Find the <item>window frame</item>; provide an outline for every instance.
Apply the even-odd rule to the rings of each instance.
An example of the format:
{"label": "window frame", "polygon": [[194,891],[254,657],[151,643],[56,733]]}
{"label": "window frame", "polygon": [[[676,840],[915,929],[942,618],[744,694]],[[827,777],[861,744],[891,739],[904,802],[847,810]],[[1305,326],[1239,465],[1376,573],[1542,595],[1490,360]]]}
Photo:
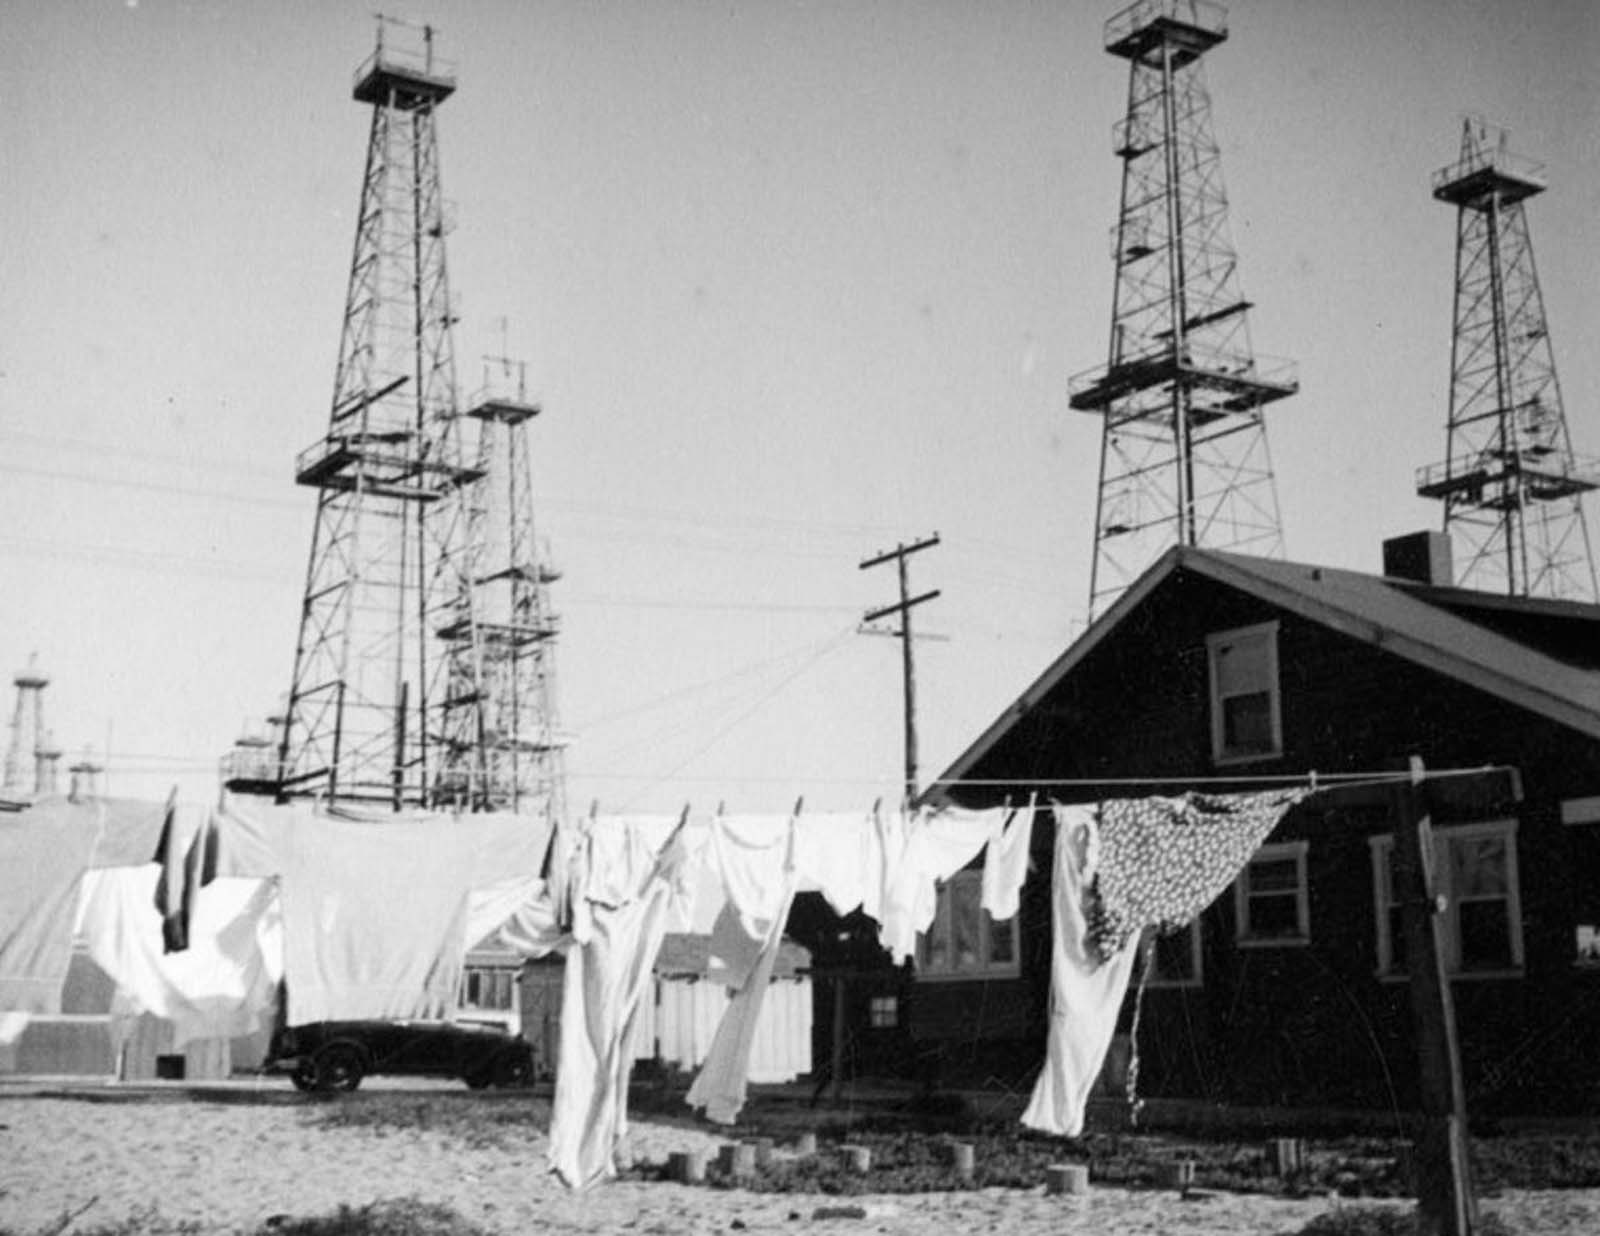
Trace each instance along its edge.
{"label": "window frame", "polygon": [[[1179,932],[1168,933],[1171,937],[1186,933],[1189,939],[1189,952],[1192,975],[1184,978],[1163,977],[1157,970],[1151,969],[1144,985],[1147,989],[1165,989],[1174,990],[1203,988],[1204,982],[1202,936],[1202,918],[1197,916]],[[1140,974],[1144,973],[1148,964],[1146,954],[1155,948],[1159,933],[1153,929],[1147,929],[1139,943],[1139,953],[1135,963]]]}
{"label": "window frame", "polygon": [[[515,1011],[517,1004],[517,972],[509,967],[490,965],[465,965],[462,970],[457,1005],[458,1009],[482,1012],[503,1013]],[[505,1004],[497,1002],[503,994]]]}
{"label": "window frame", "polygon": [[[1235,944],[1243,948],[1307,947],[1311,939],[1309,905],[1308,861],[1309,841],[1302,839],[1261,845],[1242,869],[1234,884],[1235,900]],[[1252,932],[1250,920],[1250,899],[1264,895],[1286,895],[1286,890],[1251,891],[1250,878],[1252,866],[1259,861],[1281,862],[1292,858],[1296,865],[1297,882],[1295,889],[1297,931],[1292,935],[1266,935]]]}
{"label": "window frame", "polygon": [[[1020,945],[1019,914],[1004,920],[995,920],[981,905],[982,870],[962,870],[937,885],[935,916],[927,932],[918,934],[915,969],[917,979],[942,982],[962,982],[1020,978]],[[974,969],[956,969],[948,965],[935,968],[930,965],[929,941],[942,933],[946,942],[945,956],[950,957],[953,951],[950,940],[953,891],[957,885],[977,884],[978,930],[980,964]],[[992,932],[996,927],[1009,932],[1011,945],[1011,961],[1002,963],[990,961],[993,951]]]}
{"label": "window frame", "polygon": [[891,1030],[900,1028],[900,1013],[899,996],[888,993],[875,993],[868,997],[868,1027],[873,1030]]}
{"label": "window frame", "polygon": [[[1278,652],[1279,621],[1271,621],[1215,632],[1206,636],[1206,641],[1212,760],[1214,765],[1222,766],[1281,758],[1283,751],[1281,680]],[[1233,696],[1223,696],[1219,690],[1218,658],[1225,644],[1263,636],[1265,642],[1268,704],[1271,735],[1271,749],[1262,751],[1241,751],[1227,749],[1224,725],[1224,700]]]}
{"label": "window frame", "polygon": [[[1513,817],[1465,824],[1440,825],[1432,828],[1433,846],[1432,865],[1438,894],[1446,899],[1444,941],[1446,970],[1451,979],[1471,980],[1521,978],[1526,970],[1520,895],[1520,879],[1517,842],[1519,821]],[[1492,969],[1462,969],[1461,961],[1460,899],[1453,888],[1455,866],[1450,852],[1455,843],[1496,836],[1505,843],[1506,912],[1511,966]],[[1395,840],[1394,833],[1378,833],[1368,838],[1371,861],[1376,953],[1376,976],[1383,981],[1407,981],[1410,971],[1395,967],[1394,942],[1388,922],[1392,908],[1392,857]]]}

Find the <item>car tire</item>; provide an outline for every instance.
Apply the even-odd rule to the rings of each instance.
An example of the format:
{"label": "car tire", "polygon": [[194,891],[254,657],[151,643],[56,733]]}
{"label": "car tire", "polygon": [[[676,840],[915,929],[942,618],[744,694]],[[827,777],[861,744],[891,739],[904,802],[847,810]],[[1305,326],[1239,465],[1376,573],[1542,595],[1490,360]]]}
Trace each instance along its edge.
{"label": "car tire", "polygon": [[290,1075],[290,1080],[296,1089],[303,1092],[309,1092],[317,1089],[318,1082],[315,1063],[311,1058],[302,1057],[296,1064]]}
{"label": "car tire", "polygon": [[496,1063],[493,1073],[493,1083],[497,1088],[518,1089],[529,1087],[532,1081],[532,1063],[525,1055],[508,1055]]}
{"label": "car tire", "polygon": [[494,1081],[492,1070],[485,1069],[463,1076],[463,1080],[469,1088],[475,1090],[482,1090],[488,1088]]}
{"label": "car tire", "polygon": [[321,1047],[314,1056],[312,1065],[316,1089],[327,1092],[352,1092],[358,1088],[366,1072],[365,1056],[360,1047],[353,1043],[337,1042]]}

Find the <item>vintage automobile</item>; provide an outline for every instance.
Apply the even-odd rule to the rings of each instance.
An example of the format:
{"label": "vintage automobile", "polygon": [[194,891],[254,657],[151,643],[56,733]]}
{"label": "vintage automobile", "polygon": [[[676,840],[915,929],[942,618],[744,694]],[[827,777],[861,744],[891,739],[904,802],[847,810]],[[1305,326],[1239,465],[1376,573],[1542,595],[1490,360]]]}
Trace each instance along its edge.
{"label": "vintage automobile", "polygon": [[471,1088],[528,1086],[533,1078],[533,1053],[529,1043],[497,1026],[462,1023],[362,1021],[331,1021],[281,1028],[275,1033],[264,1067],[273,1072],[288,1072],[295,1087],[305,1091],[354,1091],[366,1076],[375,1074],[461,1078]]}

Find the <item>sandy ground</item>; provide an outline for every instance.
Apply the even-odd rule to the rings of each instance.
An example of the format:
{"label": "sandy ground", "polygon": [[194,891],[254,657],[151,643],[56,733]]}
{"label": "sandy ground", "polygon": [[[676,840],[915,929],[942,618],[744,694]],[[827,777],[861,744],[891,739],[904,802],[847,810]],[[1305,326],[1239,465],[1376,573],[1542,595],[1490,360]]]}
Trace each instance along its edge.
{"label": "sandy ground", "polygon": [[[413,1197],[447,1205],[497,1232],[637,1233],[792,1232],[803,1229],[913,1236],[952,1230],[975,1236],[990,1233],[1167,1233],[1200,1236],[1279,1236],[1340,1203],[1327,1199],[1282,1199],[1258,1195],[1210,1194],[1186,1200],[1174,1193],[1096,1186],[1083,1198],[1046,1197],[1042,1189],[839,1198],[795,1194],[767,1195],[663,1183],[615,1182],[575,1195],[544,1171],[545,1137],[534,1131],[518,1149],[472,1149],[444,1133],[321,1129],[317,1109],[282,1089],[196,1098],[170,1092],[0,1087],[0,1229],[30,1234],[54,1228],[65,1213],[83,1211],[66,1233],[153,1212],[169,1224],[194,1221],[206,1232],[251,1231],[274,1216],[311,1216],[377,1200]],[[1600,1190],[1507,1194],[1483,1203],[1519,1233],[1600,1233]],[[714,1154],[725,1138],[682,1124],[641,1121],[634,1124],[632,1145],[640,1159],[664,1160],[670,1151],[702,1148]],[[866,1218],[816,1218],[818,1207],[863,1204]]]}

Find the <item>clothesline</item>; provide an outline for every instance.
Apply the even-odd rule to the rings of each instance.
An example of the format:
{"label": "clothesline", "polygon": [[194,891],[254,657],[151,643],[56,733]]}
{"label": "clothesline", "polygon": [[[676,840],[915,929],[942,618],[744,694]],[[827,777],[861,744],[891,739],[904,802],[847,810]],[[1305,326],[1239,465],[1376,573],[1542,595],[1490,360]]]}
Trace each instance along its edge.
{"label": "clothesline", "polygon": [[[929,781],[923,792],[938,787],[1020,788],[1034,790],[1057,788],[1176,787],[1194,786],[1273,787],[1307,786],[1313,794],[1322,788],[1337,785],[1345,789],[1387,785],[1414,780],[1433,781],[1508,772],[1514,779],[1519,772],[1515,765],[1493,764],[1488,765],[1422,770],[1419,774],[1405,769],[1367,770],[1323,773],[1315,770],[1290,774],[1236,774],[1232,775],[1048,778],[940,778]],[[381,819],[386,812],[354,812],[318,802],[319,810],[349,818]],[[592,821],[602,820],[599,799],[592,799],[585,815]],[[798,819],[802,816],[805,799],[802,795],[788,814]],[[714,811],[697,814],[729,815],[725,801],[719,801]],[[691,804],[685,803],[680,812],[683,818],[692,814]],[[874,811],[884,804],[881,796],[873,805]],[[615,818],[648,813],[625,812]],[[813,814],[832,815],[838,813],[825,811]]]}
{"label": "clothesline", "polygon": [[[1050,788],[1183,787],[1193,786],[1272,787],[1306,786],[1313,794],[1322,788],[1337,785],[1345,789],[1387,785],[1414,780],[1433,781],[1506,772],[1515,777],[1518,771],[1514,765],[1487,765],[1423,770],[1416,774],[1406,769],[1366,770],[1322,773],[1315,770],[1290,774],[1253,774],[1176,776],[1048,778],[936,778],[927,783],[923,793],[937,787],[1017,788],[1044,791]],[[592,800],[588,813],[591,820],[599,814],[599,800]],[[789,814],[802,817],[803,795]],[[725,802],[719,802],[714,814],[728,814]],[[874,805],[874,809],[883,805],[882,797]],[[682,810],[691,811],[687,803]]]}
{"label": "clothesline", "polygon": [[[1288,786],[1306,784],[1314,789],[1322,784],[1338,784],[1346,786],[1377,785],[1411,780],[1415,774],[1405,768],[1353,772],[1237,775],[1058,778],[966,778],[936,779],[928,783],[928,789],[938,786],[1003,787],[1069,787],[1191,785],[1243,785]],[[1423,770],[1419,775],[1423,781],[1517,771],[1512,765],[1483,765],[1471,767]]]}

